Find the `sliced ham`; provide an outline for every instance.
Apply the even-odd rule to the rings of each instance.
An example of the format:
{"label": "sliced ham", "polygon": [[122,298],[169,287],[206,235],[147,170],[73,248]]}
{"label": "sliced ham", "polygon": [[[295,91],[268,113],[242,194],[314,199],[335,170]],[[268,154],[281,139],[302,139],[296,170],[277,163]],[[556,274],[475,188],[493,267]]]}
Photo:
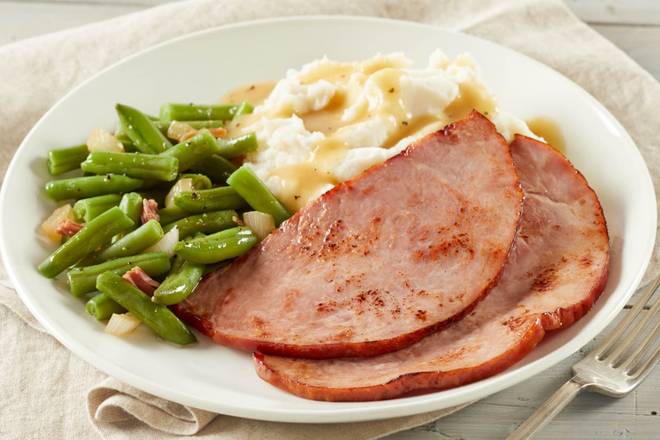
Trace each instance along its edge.
{"label": "sliced ham", "polygon": [[160,286],[159,282],[153,279],[140,267],[136,266],[131,269],[123,274],[123,278],[148,295],[152,296],[155,290]]}
{"label": "sliced ham", "polygon": [[143,204],[141,214],[141,220],[142,224],[146,223],[151,220],[159,221],[160,217],[158,213],[158,204],[156,200],[152,199],[143,199]]}
{"label": "sliced ham", "polygon": [[55,231],[62,236],[67,237],[71,237],[81,230],[84,226],[84,225],[73,220],[66,218],[59,223]]}
{"label": "sliced ham", "polygon": [[406,349],[370,359],[298,360],[255,353],[254,360],[259,376],[274,385],[305,398],[332,401],[358,401],[388,399],[408,394],[454,387],[497,374],[518,361],[539,343],[547,331],[559,329],[570,325],[587,312],[604,287],[607,278],[609,259],[608,233],[599,201],[583,177],[565,158],[548,146],[528,138],[517,136],[510,148],[526,195],[519,233],[500,282],[486,298],[462,320]]}
{"label": "sliced ham", "polygon": [[475,112],[468,118],[420,140],[400,154],[347,182],[340,184],[291,218],[250,252],[227,268],[208,276],[188,299],[176,308],[178,314],[219,343],[250,351],[310,358],[329,358],[351,356],[373,356],[408,346],[461,316],[488,292],[497,281],[514,238],[522,205],[522,193],[507,144],[487,119]]}

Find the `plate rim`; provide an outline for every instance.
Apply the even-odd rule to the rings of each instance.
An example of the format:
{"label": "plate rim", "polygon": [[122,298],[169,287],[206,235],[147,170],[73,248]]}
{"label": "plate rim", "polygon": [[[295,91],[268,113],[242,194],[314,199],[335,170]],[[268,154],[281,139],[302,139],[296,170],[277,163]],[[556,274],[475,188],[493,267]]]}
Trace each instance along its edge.
{"label": "plate rim", "polygon": [[[216,400],[212,402],[160,384],[117,365],[106,361],[62,332],[47,317],[39,312],[38,307],[23,290],[9,258],[10,252],[4,239],[0,240],[0,253],[10,280],[21,300],[46,330],[75,355],[80,357],[95,368],[141,390],[178,403],[227,415],[266,421],[305,423],[339,423],[375,420],[419,414],[460,405],[480,399],[521,382],[555,365],[575,352],[603,330],[620,312],[622,307],[633,294],[641,281],[650,262],[656,237],[657,225],[657,208],[654,212],[643,258],[644,263],[638,269],[631,283],[612,306],[610,312],[600,321],[594,324],[591,335],[577,335],[557,349],[526,365],[514,375],[511,370],[455,389],[463,389],[463,393],[451,404],[444,404],[439,392],[408,398],[403,398],[381,401],[384,405],[357,409],[354,405],[336,405],[315,409],[247,409],[243,406]],[[143,49],[121,59],[102,69],[73,88],[56,101],[39,119],[27,133],[14,154],[5,174],[0,192],[0,207],[5,206],[8,190],[5,182],[18,171],[16,157],[22,154],[30,140],[41,124],[62,102],[99,77],[121,65],[152,51],[171,44],[205,35],[243,27],[259,26],[282,22],[327,21],[362,21],[426,29],[459,35],[485,45],[503,50],[558,75],[601,112],[608,116],[625,139],[635,147],[636,153],[646,172],[644,177],[650,190],[648,202],[657,207],[655,190],[648,167],[634,140],[614,115],[588,92],[576,83],[551,67],[527,55],[505,46],[476,36],[440,26],[410,21],[367,16],[327,15],[303,15],[268,18],[221,25],[175,37]],[[8,228],[6,216],[0,216],[0,237],[4,237]],[[481,388],[485,386],[489,389],[485,395]]]}

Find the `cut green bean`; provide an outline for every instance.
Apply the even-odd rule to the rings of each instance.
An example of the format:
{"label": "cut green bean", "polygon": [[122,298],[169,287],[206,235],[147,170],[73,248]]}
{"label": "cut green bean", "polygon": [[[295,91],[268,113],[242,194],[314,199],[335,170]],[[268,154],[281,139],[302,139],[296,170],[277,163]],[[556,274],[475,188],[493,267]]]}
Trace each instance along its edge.
{"label": "cut green bean", "polygon": [[110,271],[118,275],[122,275],[126,272],[134,267],[138,266],[150,276],[156,276],[161,275],[169,271],[171,267],[168,255],[162,252],[154,252],[115,259],[102,263],[91,266],[73,268],[67,272],[67,276],[71,293],[75,296],[80,296],[84,294],[95,290],[96,278],[102,273]]}
{"label": "cut green bean", "polygon": [[198,105],[190,103],[169,103],[161,106],[160,113],[160,119],[165,122],[178,121],[220,120],[225,121],[232,119],[237,109],[237,105]]}
{"label": "cut green bean", "polygon": [[209,177],[214,183],[225,184],[227,179],[237,168],[233,163],[218,155],[213,155],[195,164],[191,167],[191,171],[203,174]]}
{"label": "cut green bean", "polygon": [[246,252],[258,242],[258,239],[250,229],[241,227],[228,229],[202,238],[197,238],[187,241],[180,241],[175,248],[175,253],[186,260],[197,263],[204,264],[211,264],[237,257]]}
{"label": "cut green bean", "polygon": [[233,188],[228,186],[202,190],[197,190],[184,192],[180,193],[174,197],[174,202],[176,206],[190,213],[198,214],[199,213],[231,209],[239,209],[247,206],[246,202],[239,196]]}
{"label": "cut green bean", "polygon": [[116,109],[122,129],[131,140],[138,150],[144,153],[148,153],[153,154],[162,152],[173,146],[167,138],[156,126],[153,120],[137,109],[121,104],[117,104]]}
{"label": "cut green bean", "polygon": [[115,133],[115,135],[116,139],[121,143],[123,147],[123,151],[127,153],[138,152],[140,152],[139,151],[128,136],[124,133],[120,131],[119,131]]}
{"label": "cut green bean", "polygon": [[177,158],[179,162],[179,172],[186,171],[195,164],[217,153],[219,148],[215,138],[208,130],[202,129],[196,135],[191,138],[172,147],[164,152],[160,153],[160,156],[168,156]]}
{"label": "cut green bean", "polygon": [[132,144],[134,148],[134,145],[132,141],[126,132],[121,129],[121,126],[120,129],[116,131],[114,135],[117,140],[124,146],[124,150],[126,151],[126,146],[130,144],[131,146]]}
{"label": "cut green bean", "polygon": [[102,293],[99,293],[87,301],[85,305],[86,312],[97,319],[97,320],[102,321],[109,319],[114,313],[123,313],[127,310],[117,303],[108,296]]}
{"label": "cut green bean", "polygon": [[133,221],[124,214],[118,207],[114,207],[95,218],[88,223],[77,233],[68,240],[56,250],[45,260],[38,267],[39,272],[46,277],[53,278],[70,266],[91,254],[109,242],[112,236],[125,230],[133,225]]}
{"label": "cut green bean", "polygon": [[69,199],[78,199],[113,193],[120,193],[129,192],[139,188],[143,185],[143,180],[116,174],[108,174],[101,176],[89,176],[58,180],[48,182],[45,186],[45,192],[52,200],[59,201]]}
{"label": "cut green bean", "polygon": [[234,113],[233,120],[234,120],[243,115],[252,113],[254,108],[253,107],[250,103],[246,101],[242,101],[242,102],[238,104],[236,109]]}
{"label": "cut green bean", "polygon": [[219,155],[226,158],[235,158],[257,150],[258,146],[256,135],[253,133],[249,133],[238,137],[230,139],[218,139],[217,142],[219,146]]}
{"label": "cut green bean", "polygon": [[175,206],[172,207],[159,209],[158,213],[160,218],[160,223],[163,225],[168,225],[168,224],[184,218],[190,215],[189,213]]}
{"label": "cut green bean", "polygon": [[140,194],[135,192],[131,192],[123,195],[119,204],[120,209],[130,218],[134,221],[136,226],[139,224],[140,217],[142,210],[143,200]]}
{"label": "cut green bean", "polygon": [[[197,130],[222,127],[224,125],[224,121],[218,120],[202,120],[198,121],[178,121],[180,122],[184,122],[194,129]],[[175,121],[168,121],[154,120],[155,125],[166,137],[171,123]],[[132,144],[132,142],[126,133],[121,129],[115,133],[115,137],[126,146],[126,143]]]}
{"label": "cut green bean", "polygon": [[51,175],[58,175],[73,170],[78,169],[89,153],[87,146],[84,144],[65,148],[50,150],[48,156],[48,168]]}
{"label": "cut green bean", "polygon": [[109,209],[116,206],[120,203],[121,197],[119,194],[109,194],[98,196],[78,200],[73,207],[74,216],[79,220],[83,220],[87,223]]}
{"label": "cut green bean", "polygon": [[124,234],[136,229],[141,224],[140,220],[142,209],[142,198],[140,194],[134,192],[123,194],[118,207],[134,222],[134,225],[123,233],[114,236],[110,242],[113,243],[120,239]]}
{"label": "cut green bean", "polygon": [[213,185],[210,179],[206,176],[202,174],[187,173],[185,174],[181,174],[178,179],[188,178],[192,180],[192,184],[194,189],[199,190],[210,189]]}
{"label": "cut green bean", "polygon": [[256,175],[249,167],[242,166],[227,179],[227,183],[245,200],[255,210],[267,213],[273,216],[276,224],[278,226],[291,215],[288,211],[277,199],[260,179]]}
{"label": "cut green bean", "polygon": [[142,225],[133,231],[127,234],[104,250],[98,256],[98,260],[103,261],[131,255],[135,255],[157,242],[163,237],[164,233],[162,228],[158,221],[152,219]]}
{"label": "cut green bean", "polygon": [[82,170],[89,173],[100,174],[115,173],[143,179],[150,179],[162,181],[171,181],[177,178],[179,164],[175,157],[162,156],[158,155],[138,153],[96,152],[92,152],[81,165]]}
{"label": "cut green bean", "polygon": [[[198,121],[177,121],[184,123],[188,125],[192,128],[196,130],[215,128],[221,127],[224,125],[224,121],[218,120],[200,120]],[[155,124],[164,135],[166,136],[171,123],[176,121],[162,121],[158,120],[160,121],[155,121]]]}
{"label": "cut green bean", "polygon": [[196,263],[184,260],[177,256],[171,272],[155,291],[153,297],[153,301],[160,304],[169,305],[177,304],[185,299],[192,293],[204,274],[205,268],[203,264]]}
{"label": "cut green bean", "polygon": [[237,213],[232,210],[219,211],[190,216],[184,218],[168,224],[164,227],[164,231],[168,232],[176,226],[179,231],[179,235],[180,239],[188,237],[197,233],[212,233],[236,226]]}
{"label": "cut green bean", "polygon": [[111,272],[107,272],[100,275],[97,280],[97,289],[111,298],[134,315],[148,326],[157,334],[164,339],[181,345],[185,345],[196,341],[194,334],[166,306],[154,303],[150,297],[121,277]]}

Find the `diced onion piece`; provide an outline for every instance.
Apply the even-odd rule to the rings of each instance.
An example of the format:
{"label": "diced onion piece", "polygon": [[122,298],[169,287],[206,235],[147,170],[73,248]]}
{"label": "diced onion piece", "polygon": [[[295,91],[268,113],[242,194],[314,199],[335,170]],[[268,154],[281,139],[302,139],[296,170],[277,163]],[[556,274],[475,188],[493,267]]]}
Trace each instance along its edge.
{"label": "diced onion piece", "polygon": [[246,226],[254,232],[257,237],[261,240],[271,233],[275,228],[275,223],[272,215],[258,211],[250,211],[243,214],[243,220]]}
{"label": "diced onion piece", "polygon": [[198,132],[193,127],[188,124],[184,122],[176,121],[172,121],[168,127],[167,133],[167,137],[176,140],[180,142],[190,138]]}
{"label": "diced onion piece", "polygon": [[156,243],[143,251],[146,253],[151,252],[162,252],[166,253],[170,257],[174,255],[174,249],[179,240],[179,232],[176,226],[168,232]]}
{"label": "diced onion piece", "polygon": [[124,148],[114,135],[104,129],[98,128],[92,129],[92,131],[87,140],[86,144],[90,152],[102,151],[111,152],[123,152]]}
{"label": "diced onion piece", "polygon": [[56,231],[61,222],[67,219],[73,219],[73,211],[70,204],[67,204],[55,209],[50,215],[40,226],[39,230],[40,234],[47,238],[49,240],[56,244],[61,244],[62,236]]}
{"label": "diced onion piece", "polygon": [[117,336],[123,336],[133,331],[140,325],[141,321],[129,312],[127,313],[119,314],[113,313],[107,324],[105,328],[105,332]]}
{"label": "diced onion piece", "polygon": [[165,208],[175,207],[174,198],[179,194],[183,192],[190,192],[194,190],[193,181],[191,178],[185,178],[177,181],[173,186],[167,195],[165,199]]}

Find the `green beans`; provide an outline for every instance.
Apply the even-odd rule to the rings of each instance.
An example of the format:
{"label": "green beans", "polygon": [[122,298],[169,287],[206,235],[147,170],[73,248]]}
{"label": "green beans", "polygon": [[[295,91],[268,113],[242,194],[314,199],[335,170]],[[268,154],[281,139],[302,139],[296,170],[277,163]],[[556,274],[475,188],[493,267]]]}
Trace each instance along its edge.
{"label": "green beans", "polygon": [[175,206],[173,207],[159,209],[158,213],[160,217],[160,222],[164,225],[168,225],[168,224],[189,216],[189,213]]}
{"label": "green beans", "polygon": [[103,293],[99,293],[87,301],[85,307],[86,312],[100,321],[109,319],[114,313],[123,313],[127,310]]}
{"label": "green beans", "polygon": [[246,252],[257,243],[258,239],[250,229],[239,227],[229,229],[201,238],[197,238],[187,241],[180,241],[175,248],[175,253],[185,259],[194,263],[207,264],[215,263],[239,256]]}
{"label": "green beans", "polygon": [[65,148],[51,150],[48,155],[48,168],[51,175],[57,175],[80,168],[79,167],[81,162],[83,162],[89,153],[87,146],[84,144]]}
{"label": "green beans", "polygon": [[121,197],[119,194],[106,194],[108,195],[103,195],[79,200],[74,204],[73,209],[74,214],[77,219],[82,220],[87,223],[99,215],[120,203]]}
{"label": "green beans", "polygon": [[96,285],[97,289],[111,298],[134,315],[148,326],[157,334],[164,339],[181,345],[185,345],[196,341],[195,336],[166,306],[154,303],[151,298],[118,275],[111,272],[105,272],[98,277]]}
{"label": "green beans", "polygon": [[253,107],[250,103],[246,101],[242,101],[242,102],[238,104],[236,109],[234,113],[233,119],[237,119],[239,117],[243,115],[252,113],[253,111]]}
{"label": "green beans", "polygon": [[185,174],[181,174],[178,179],[183,179],[188,178],[192,180],[192,184],[194,189],[199,190],[205,189],[209,189],[213,187],[211,180],[206,176],[202,174],[196,174],[189,173]]}
{"label": "green beans", "polygon": [[141,195],[134,192],[123,194],[118,207],[132,220],[135,222],[136,227],[139,223],[140,217],[142,210],[143,199]]}
{"label": "green beans", "polygon": [[153,120],[143,113],[136,109],[122,104],[117,104],[116,109],[121,125],[122,129],[131,140],[137,149],[143,153],[149,153],[153,154],[162,152],[172,147],[171,143],[156,126]]}
{"label": "green beans", "polygon": [[98,259],[102,261],[131,255],[135,255],[157,242],[163,237],[164,233],[160,224],[155,220],[150,220],[137,229],[121,238],[104,250],[98,255]]}
{"label": "green beans", "polygon": [[135,224],[122,233],[114,236],[110,242],[113,243],[120,239],[124,234],[136,229],[140,224],[140,220],[142,209],[142,196],[137,193],[133,192],[124,194],[120,200],[119,207]]}
{"label": "green beans", "polygon": [[176,145],[165,152],[161,153],[161,156],[171,156],[176,157],[179,161],[179,171],[182,172],[189,169],[195,164],[205,160],[217,153],[219,149],[216,139],[207,129],[202,129],[196,135],[189,139]]}
{"label": "green beans", "polygon": [[[200,130],[206,128],[216,128],[220,127],[224,125],[224,121],[218,120],[200,120],[198,121],[178,121],[180,122],[184,122],[192,128],[196,130]],[[162,133],[166,135],[171,123],[175,121],[160,121],[153,121],[157,127]]]}
{"label": "green beans", "polygon": [[124,131],[123,131],[120,126],[120,129],[116,131],[114,135],[117,140],[124,146],[124,151],[129,151],[126,147],[127,145],[131,145],[133,150],[134,151],[138,151],[137,150],[132,142],[132,141]]}
{"label": "green beans", "polygon": [[179,235],[180,239],[199,233],[214,233],[232,227],[236,225],[235,218],[237,218],[237,213],[232,210],[219,211],[190,216],[168,224],[164,228],[165,232],[169,232],[172,228],[177,227],[179,231]]}
{"label": "green beans", "polygon": [[81,165],[82,170],[89,173],[100,174],[114,173],[119,174],[123,174],[132,177],[165,181],[171,181],[177,178],[179,165],[178,160],[174,157],[149,154],[135,153],[99,152],[92,152]]}
{"label": "green beans", "polygon": [[265,185],[249,167],[242,166],[227,179],[227,183],[255,210],[267,213],[272,215],[277,226],[278,226],[291,215],[288,211],[275,197]]}
{"label": "green beans", "polygon": [[124,214],[118,207],[114,207],[95,218],[88,223],[77,233],[68,240],[39,265],[38,270],[45,276],[51,278],[56,276],[68,267],[84,258],[104,245],[109,242],[112,236],[125,230],[133,225],[133,221]]}
{"label": "green beans", "polygon": [[163,282],[155,291],[153,297],[153,301],[160,304],[169,305],[177,304],[187,298],[193,291],[201,279],[205,270],[205,265],[184,260],[177,256],[174,264],[174,268]]}
{"label": "green beans", "polygon": [[220,120],[224,121],[232,119],[237,109],[237,105],[201,105],[178,103],[169,103],[161,106],[160,113],[160,119],[165,122],[178,121],[216,120]]}
{"label": "green beans", "polygon": [[108,174],[103,176],[89,176],[58,180],[48,182],[45,186],[45,192],[52,200],[59,201],[69,199],[76,199],[114,193],[120,193],[132,191],[138,188],[143,184],[142,180],[116,174]]}
{"label": "green beans", "polygon": [[228,158],[232,158],[244,155],[249,152],[256,151],[258,147],[257,139],[255,133],[249,133],[242,136],[230,139],[218,139],[219,150],[218,154],[223,157]]}
{"label": "green beans", "polygon": [[217,153],[219,148],[213,135],[208,130],[204,129],[188,140],[180,143],[160,154],[160,156],[168,156],[177,158],[179,162],[179,172],[187,170],[197,163]]}
{"label": "green beans", "polygon": [[235,165],[226,159],[218,155],[214,155],[196,163],[191,167],[191,171],[203,174],[209,177],[214,183],[225,184],[227,179],[237,168]]}
{"label": "green beans", "polygon": [[118,275],[122,275],[126,272],[134,267],[138,266],[150,276],[158,276],[169,271],[171,267],[168,255],[162,252],[155,252],[119,258],[91,266],[73,268],[67,272],[67,276],[71,293],[76,297],[95,290],[96,278],[102,273],[110,271]]}
{"label": "green beans", "polygon": [[233,188],[227,186],[210,189],[189,191],[180,193],[174,197],[174,202],[176,206],[190,213],[199,213],[230,209],[238,209],[246,206],[245,202],[236,192]]}

